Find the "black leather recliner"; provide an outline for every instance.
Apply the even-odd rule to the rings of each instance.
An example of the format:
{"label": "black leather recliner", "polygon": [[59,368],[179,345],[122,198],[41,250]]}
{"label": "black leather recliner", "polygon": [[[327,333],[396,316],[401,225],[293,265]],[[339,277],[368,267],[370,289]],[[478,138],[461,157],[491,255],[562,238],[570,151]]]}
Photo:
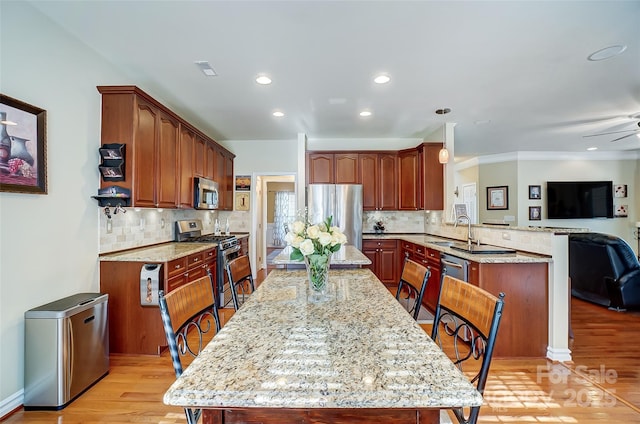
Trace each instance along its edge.
{"label": "black leather recliner", "polygon": [[596,233],[572,233],[569,237],[569,275],[571,279],[571,294],[578,298],[608,307],[617,309],[640,308],[640,264],[631,247],[622,239],[611,235]]}

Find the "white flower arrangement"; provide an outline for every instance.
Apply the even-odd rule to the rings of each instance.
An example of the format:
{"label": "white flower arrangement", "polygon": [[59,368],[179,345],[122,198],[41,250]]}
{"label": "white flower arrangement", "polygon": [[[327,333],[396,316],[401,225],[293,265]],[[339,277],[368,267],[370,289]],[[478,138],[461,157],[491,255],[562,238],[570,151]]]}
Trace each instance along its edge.
{"label": "white flower arrangement", "polygon": [[330,216],[323,222],[312,225],[307,222],[297,221],[291,224],[290,231],[285,235],[285,240],[292,248],[290,259],[299,261],[303,260],[305,256],[316,255],[322,255],[327,256],[339,250],[341,246],[347,242],[346,236],[342,233],[338,227],[332,226],[332,217]]}

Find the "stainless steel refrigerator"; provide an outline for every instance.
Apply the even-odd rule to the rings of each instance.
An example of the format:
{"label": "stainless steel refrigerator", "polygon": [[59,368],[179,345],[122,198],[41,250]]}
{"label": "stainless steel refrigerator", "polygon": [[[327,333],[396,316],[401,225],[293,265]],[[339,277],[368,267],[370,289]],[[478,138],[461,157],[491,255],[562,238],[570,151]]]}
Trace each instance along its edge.
{"label": "stainless steel refrigerator", "polygon": [[361,184],[309,184],[307,194],[307,205],[310,222],[315,224],[325,220],[328,216],[333,216],[333,225],[338,227],[347,236],[347,243],[356,247],[361,250],[362,246],[363,194]]}

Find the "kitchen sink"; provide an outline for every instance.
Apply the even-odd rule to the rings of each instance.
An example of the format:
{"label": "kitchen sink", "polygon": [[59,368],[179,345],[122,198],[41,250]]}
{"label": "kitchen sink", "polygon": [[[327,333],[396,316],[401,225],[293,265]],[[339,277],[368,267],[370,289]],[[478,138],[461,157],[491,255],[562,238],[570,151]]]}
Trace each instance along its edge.
{"label": "kitchen sink", "polygon": [[455,242],[451,241],[433,241],[428,243],[434,244],[439,246],[443,246],[447,247],[451,246],[455,244]]}
{"label": "kitchen sink", "polygon": [[472,244],[454,243],[449,246],[453,249],[473,254],[507,254],[514,253],[517,252],[513,249],[491,245],[482,244],[480,245]]}

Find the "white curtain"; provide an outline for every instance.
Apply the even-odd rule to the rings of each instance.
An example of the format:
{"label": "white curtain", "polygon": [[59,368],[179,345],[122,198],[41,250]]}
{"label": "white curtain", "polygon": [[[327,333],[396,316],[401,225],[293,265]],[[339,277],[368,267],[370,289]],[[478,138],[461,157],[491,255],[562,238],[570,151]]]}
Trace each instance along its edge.
{"label": "white curtain", "polygon": [[274,222],[272,246],[284,246],[285,244],[284,238],[286,233],[285,229],[289,216],[289,198],[290,192],[284,191],[279,191],[275,193]]}

